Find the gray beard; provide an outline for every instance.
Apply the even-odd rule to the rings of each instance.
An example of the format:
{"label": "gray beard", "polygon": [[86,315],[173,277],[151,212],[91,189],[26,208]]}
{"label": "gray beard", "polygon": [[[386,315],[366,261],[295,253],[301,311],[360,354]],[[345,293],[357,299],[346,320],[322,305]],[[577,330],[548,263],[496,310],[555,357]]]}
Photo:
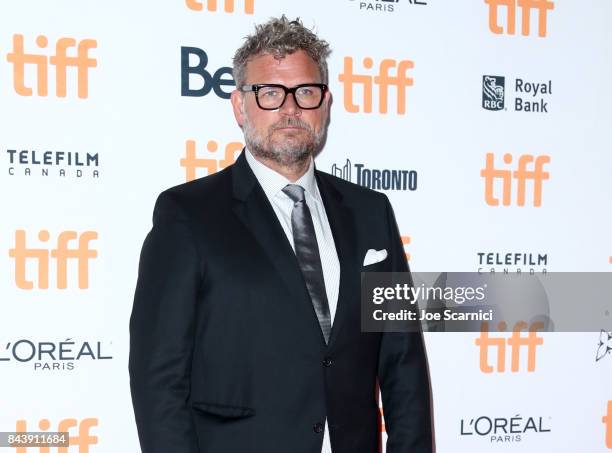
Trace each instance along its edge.
{"label": "gray beard", "polygon": [[[254,156],[264,160],[272,161],[284,167],[292,167],[298,164],[302,164],[317,152],[320,148],[324,138],[324,132],[315,133],[311,127],[300,119],[293,118],[288,118],[287,120],[281,121],[271,126],[266,137],[264,137],[253,130],[247,119],[243,124],[243,130],[246,146]],[[281,143],[273,142],[272,137],[273,130],[286,126],[298,126],[307,130],[309,137],[305,140],[296,141],[290,139]]]}

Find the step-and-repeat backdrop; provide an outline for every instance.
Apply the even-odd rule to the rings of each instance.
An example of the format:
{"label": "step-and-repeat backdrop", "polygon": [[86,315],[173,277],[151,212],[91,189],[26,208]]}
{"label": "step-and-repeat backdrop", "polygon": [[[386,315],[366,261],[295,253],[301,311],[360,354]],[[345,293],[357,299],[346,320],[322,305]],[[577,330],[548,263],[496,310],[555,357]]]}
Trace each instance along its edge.
{"label": "step-and-repeat backdrop", "polygon": [[[150,227],[153,204],[158,193],[167,187],[211,174],[231,164],[242,147],[242,134],[234,121],[228,97],[233,88],[230,58],[254,25],[277,15],[297,16],[331,43],[330,80],[333,102],[328,142],[317,161],[318,168],[388,195],[394,205],[407,257],[413,270],[507,272],[612,271],[612,156],[611,151],[612,5],[609,1],[515,0],[337,0],[333,1],[205,0],[89,2],[61,0],[4,2],[0,6],[0,176],[2,224],[0,243],[0,431],[69,431],[70,448],[20,448],[15,453],[139,452],[128,384],[128,326],[141,243]],[[592,453],[612,450],[612,332],[543,333],[513,341],[510,333],[425,333],[432,380],[438,453],[510,451]]]}

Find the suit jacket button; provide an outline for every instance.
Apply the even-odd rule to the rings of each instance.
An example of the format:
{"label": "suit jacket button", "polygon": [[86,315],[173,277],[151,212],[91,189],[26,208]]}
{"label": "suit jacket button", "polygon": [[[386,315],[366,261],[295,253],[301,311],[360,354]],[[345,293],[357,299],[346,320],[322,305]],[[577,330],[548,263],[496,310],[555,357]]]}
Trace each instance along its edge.
{"label": "suit jacket button", "polygon": [[324,430],[324,425],[321,423],[316,423],[313,427],[314,432],[317,433],[322,433]]}
{"label": "suit jacket button", "polygon": [[330,367],[332,365],[332,361],[331,358],[327,357],[325,357],[322,362],[325,367]]}

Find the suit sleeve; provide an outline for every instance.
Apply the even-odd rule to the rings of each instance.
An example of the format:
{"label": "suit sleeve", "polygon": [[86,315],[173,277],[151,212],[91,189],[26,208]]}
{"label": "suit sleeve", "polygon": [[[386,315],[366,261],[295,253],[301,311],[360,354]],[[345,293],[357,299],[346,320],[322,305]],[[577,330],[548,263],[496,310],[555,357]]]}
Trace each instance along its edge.
{"label": "suit sleeve", "polygon": [[142,453],[199,453],[198,444],[190,409],[188,405],[196,304],[201,277],[200,259],[187,220],[169,193],[162,193],[156,203],[153,218],[153,227],[145,239],[140,257],[138,277],[130,323],[130,346],[129,367],[131,394]]}
{"label": "suit sleeve", "polygon": [[[386,453],[431,453],[433,448],[430,408],[430,386],[422,334],[421,332],[387,332],[382,334],[379,357],[378,372],[386,431],[388,436],[386,447]],[[390,256],[393,272],[405,272],[409,271],[394,215],[388,199],[386,199],[387,218],[391,248]]]}

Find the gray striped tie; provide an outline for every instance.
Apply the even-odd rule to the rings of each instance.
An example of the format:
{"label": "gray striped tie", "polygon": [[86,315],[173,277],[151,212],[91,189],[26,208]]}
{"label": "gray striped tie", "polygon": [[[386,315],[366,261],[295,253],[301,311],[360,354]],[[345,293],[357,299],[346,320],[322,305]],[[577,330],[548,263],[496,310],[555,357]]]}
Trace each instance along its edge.
{"label": "gray striped tie", "polygon": [[331,330],[331,317],[326,292],[319,250],[311,214],[304,197],[304,188],[294,184],[289,184],[282,189],[294,203],[291,218],[294,242],[295,252],[298,261],[317,317],[326,343],[328,343]]}

